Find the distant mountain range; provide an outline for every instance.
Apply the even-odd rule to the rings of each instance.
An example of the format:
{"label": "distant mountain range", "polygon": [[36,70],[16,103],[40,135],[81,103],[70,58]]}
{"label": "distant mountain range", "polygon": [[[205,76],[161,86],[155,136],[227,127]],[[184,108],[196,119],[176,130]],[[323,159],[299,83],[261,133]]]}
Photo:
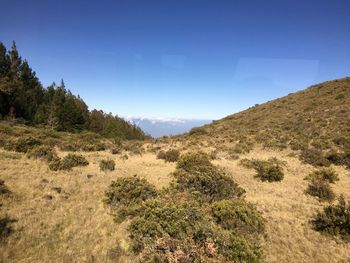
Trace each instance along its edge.
{"label": "distant mountain range", "polygon": [[155,138],[165,136],[176,135],[181,134],[187,132],[193,128],[201,126],[205,124],[208,124],[212,122],[212,120],[206,120],[186,119],[182,119],[160,118],[139,118],[129,117],[125,119],[138,126],[146,133],[150,135]]}

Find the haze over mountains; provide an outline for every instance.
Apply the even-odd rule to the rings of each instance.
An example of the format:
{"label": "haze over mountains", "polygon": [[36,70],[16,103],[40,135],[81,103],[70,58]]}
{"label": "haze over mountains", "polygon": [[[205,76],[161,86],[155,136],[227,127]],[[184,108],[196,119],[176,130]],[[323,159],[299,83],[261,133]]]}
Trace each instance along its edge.
{"label": "haze over mountains", "polygon": [[133,116],[125,119],[132,123],[139,127],[146,133],[150,135],[155,138],[165,136],[176,135],[184,133],[190,131],[192,128],[202,126],[211,123],[211,120],[192,119],[166,118],[161,118],[153,117],[155,118],[142,117],[138,118],[134,117]]}

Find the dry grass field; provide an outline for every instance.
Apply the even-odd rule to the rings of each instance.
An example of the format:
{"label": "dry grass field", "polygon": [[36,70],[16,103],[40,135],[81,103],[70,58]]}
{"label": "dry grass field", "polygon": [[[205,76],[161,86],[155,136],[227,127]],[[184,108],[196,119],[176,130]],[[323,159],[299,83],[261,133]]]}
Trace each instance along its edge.
{"label": "dry grass field", "polygon": [[[148,152],[141,155],[129,155],[129,159],[125,160],[119,155],[113,155],[106,151],[82,153],[90,163],[87,167],[77,167],[70,171],[51,172],[46,163],[42,161],[29,159],[23,154],[20,159],[13,159],[11,153],[2,150],[0,154],[0,175],[13,194],[9,197],[2,197],[1,215],[6,215],[17,221],[12,224],[14,231],[0,247],[0,262],[133,262],[130,257],[125,256],[116,260],[113,255],[114,248],[118,245],[127,250],[128,245],[128,235],[126,229],[127,222],[119,225],[114,222],[103,202],[104,194],[111,181],[119,177],[136,174],[152,183],[159,189],[168,185],[171,179],[170,173],[174,171],[175,164],[156,159],[156,154]],[[248,154],[242,155],[240,159],[245,158],[267,159],[272,156],[287,162],[284,168],[285,176],[283,181],[274,183],[262,182],[254,178],[254,172],[239,165],[239,160],[217,158],[213,163],[228,171],[237,183],[245,189],[247,200],[255,204],[265,219],[266,232],[263,244],[265,262],[350,262],[350,243],[325,236],[313,230],[309,222],[313,215],[325,205],[304,193],[307,185],[304,177],[315,168],[300,162],[297,157],[292,157],[291,151],[268,151],[257,147]],[[335,167],[340,179],[333,187],[337,195],[343,194],[350,200],[350,172],[340,167]],[[116,171],[100,172],[99,161],[108,157],[116,161]],[[60,156],[64,156],[66,152],[58,151]]]}

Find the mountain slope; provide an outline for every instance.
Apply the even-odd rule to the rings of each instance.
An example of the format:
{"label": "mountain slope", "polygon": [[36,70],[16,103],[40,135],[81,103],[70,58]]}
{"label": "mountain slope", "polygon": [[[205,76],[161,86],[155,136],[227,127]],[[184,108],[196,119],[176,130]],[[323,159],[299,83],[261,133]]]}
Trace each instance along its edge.
{"label": "mountain slope", "polygon": [[189,133],[185,135],[185,139],[189,136],[198,139],[206,137],[211,143],[230,145],[245,144],[249,146],[257,143],[269,148],[285,148],[289,146],[293,149],[304,149],[309,147],[313,147],[321,149],[340,148],[349,148],[350,142],[350,77],[340,79],[317,84],[306,89],[275,100],[270,101],[260,105],[256,105],[246,110],[226,117],[203,127],[194,129]]}

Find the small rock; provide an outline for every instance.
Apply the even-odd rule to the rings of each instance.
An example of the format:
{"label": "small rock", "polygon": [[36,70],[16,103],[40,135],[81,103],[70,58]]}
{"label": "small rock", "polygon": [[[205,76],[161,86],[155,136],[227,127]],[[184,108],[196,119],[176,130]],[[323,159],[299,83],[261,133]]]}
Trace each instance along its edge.
{"label": "small rock", "polygon": [[50,201],[54,198],[52,197],[54,196],[47,194],[43,196],[43,199]]}
{"label": "small rock", "polygon": [[62,188],[60,187],[52,187],[52,190],[58,192],[56,193],[61,193],[62,192]]}
{"label": "small rock", "polygon": [[87,177],[89,179],[93,177],[95,175],[91,174],[88,174]]}

